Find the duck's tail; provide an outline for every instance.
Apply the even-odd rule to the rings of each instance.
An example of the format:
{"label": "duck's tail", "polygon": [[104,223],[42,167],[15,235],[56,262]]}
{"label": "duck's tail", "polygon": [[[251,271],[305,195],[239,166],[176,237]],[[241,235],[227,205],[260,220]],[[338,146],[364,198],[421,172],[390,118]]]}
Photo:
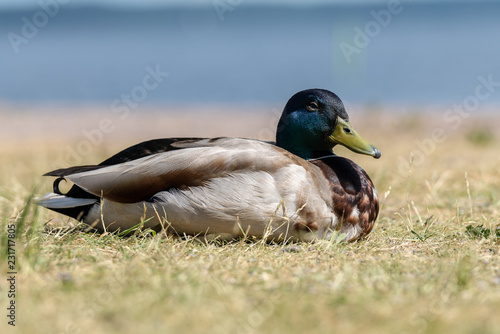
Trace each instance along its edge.
{"label": "duck's tail", "polygon": [[90,198],[81,198],[69,197],[65,195],[61,194],[52,193],[48,193],[43,196],[35,201],[36,204],[57,212],[71,217],[78,220],[82,220],[91,207],[98,203],[100,199]]}

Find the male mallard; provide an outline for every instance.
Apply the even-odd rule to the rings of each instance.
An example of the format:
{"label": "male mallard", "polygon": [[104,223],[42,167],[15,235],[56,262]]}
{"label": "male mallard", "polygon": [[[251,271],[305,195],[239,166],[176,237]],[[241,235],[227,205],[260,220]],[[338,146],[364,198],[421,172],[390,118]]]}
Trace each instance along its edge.
{"label": "male mallard", "polygon": [[[356,240],[370,232],[377,217],[379,208],[377,194],[372,182],[364,170],[350,160],[332,154],[332,148],[339,143],[355,152],[379,158],[381,154],[377,148],[361,138],[351,126],[342,102],[335,94],[326,90],[312,89],[296,93],[286,104],[277,128],[276,144],[251,139],[229,138],[172,138],[147,141],[128,148],[97,165],[80,166],[55,170],[44,175],[58,177],[54,183],[54,193],[47,194],[37,201],[40,205],[82,221],[101,230],[123,231],[142,223],[144,228],[165,229],[171,233],[230,239],[246,235],[278,240],[309,240],[328,237],[335,230],[346,234],[346,240]],[[59,189],[60,180],[71,180],[75,185],[64,195]]]}

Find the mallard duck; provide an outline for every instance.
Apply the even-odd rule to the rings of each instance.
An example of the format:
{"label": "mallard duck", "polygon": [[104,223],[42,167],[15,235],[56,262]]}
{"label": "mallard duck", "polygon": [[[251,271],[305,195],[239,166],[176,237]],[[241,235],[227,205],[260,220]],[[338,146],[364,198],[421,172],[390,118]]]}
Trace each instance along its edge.
{"label": "mallard duck", "polygon": [[[278,124],[275,143],[239,138],[172,138],[151,140],[129,147],[97,165],[78,166],[51,171],[44,175],[57,177],[53,184],[54,191],[38,199],[38,204],[91,225],[100,230],[113,231],[125,231],[137,226],[159,230],[165,229],[169,233],[226,239],[251,236],[275,240],[311,240],[330,237],[333,231],[345,234],[345,239],[352,241],[363,237],[371,231],[379,211],[378,196],[371,180],[362,168],[350,160],[333,154],[333,147],[340,144],[355,152],[379,158],[381,154],[377,148],[359,136],[353,128],[340,98],[329,90],[311,89],[294,94],[287,103]],[[62,180],[68,180],[75,184],[65,195],[58,186]]]}

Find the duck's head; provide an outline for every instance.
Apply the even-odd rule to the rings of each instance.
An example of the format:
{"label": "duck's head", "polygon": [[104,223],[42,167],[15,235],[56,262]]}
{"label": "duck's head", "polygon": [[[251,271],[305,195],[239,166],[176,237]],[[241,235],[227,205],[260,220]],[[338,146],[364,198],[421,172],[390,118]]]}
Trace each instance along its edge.
{"label": "duck's head", "polygon": [[305,159],[311,159],[333,154],[332,150],[335,145],[340,144],[357,153],[370,155],[377,159],[382,155],[378,149],[360,136],[351,125],[343,104],[337,95],[327,90],[319,89],[309,89],[297,93],[290,98],[285,107],[277,127],[276,144],[281,147]]}

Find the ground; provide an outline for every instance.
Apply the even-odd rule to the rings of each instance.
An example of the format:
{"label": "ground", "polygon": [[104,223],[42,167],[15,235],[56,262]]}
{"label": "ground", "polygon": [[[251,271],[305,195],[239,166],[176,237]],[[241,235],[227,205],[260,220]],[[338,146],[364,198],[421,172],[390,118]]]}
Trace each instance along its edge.
{"label": "ground", "polygon": [[[454,119],[453,124],[442,117],[446,108],[435,107],[422,110],[382,112],[375,106],[351,109],[352,123],[361,135],[379,147],[383,157],[379,160],[338,149],[337,153],[353,159],[369,173],[378,189],[382,204],[379,219],[368,238],[354,243],[338,243],[335,239],[314,243],[268,244],[258,240],[245,240],[223,243],[140,234],[125,238],[117,235],[87,233],[74,221],[29,203],[29,198],[51,191],[51,180],[40,177],[43,173],[59,167],[98,162],[120,149],[146,139],[174,136],[236,136],[270,139],[279,116],[279,109],[268,108],[256,115],[245,108],[232,113],[228,108],[215,111],[206,108],[197,113],[173,107],[162,110],[136,110],[121,118],[103,108],[88,107],[67,111],[59,106],[56,110],[0,108],[0,154],[3,162],[0,167],[1,264],[3,276],[0,285],[0,332],[39,333],[326,333],[500,333],[500,189],[499,122],[495,114]],[[9,308],[13,300],[15,304],[15,328],[8,324]],[[6,254],[15,251],[15,265]],[[8,228],[16,225],[15,240]],[[14,275],[7,274],[13,264]]]}

